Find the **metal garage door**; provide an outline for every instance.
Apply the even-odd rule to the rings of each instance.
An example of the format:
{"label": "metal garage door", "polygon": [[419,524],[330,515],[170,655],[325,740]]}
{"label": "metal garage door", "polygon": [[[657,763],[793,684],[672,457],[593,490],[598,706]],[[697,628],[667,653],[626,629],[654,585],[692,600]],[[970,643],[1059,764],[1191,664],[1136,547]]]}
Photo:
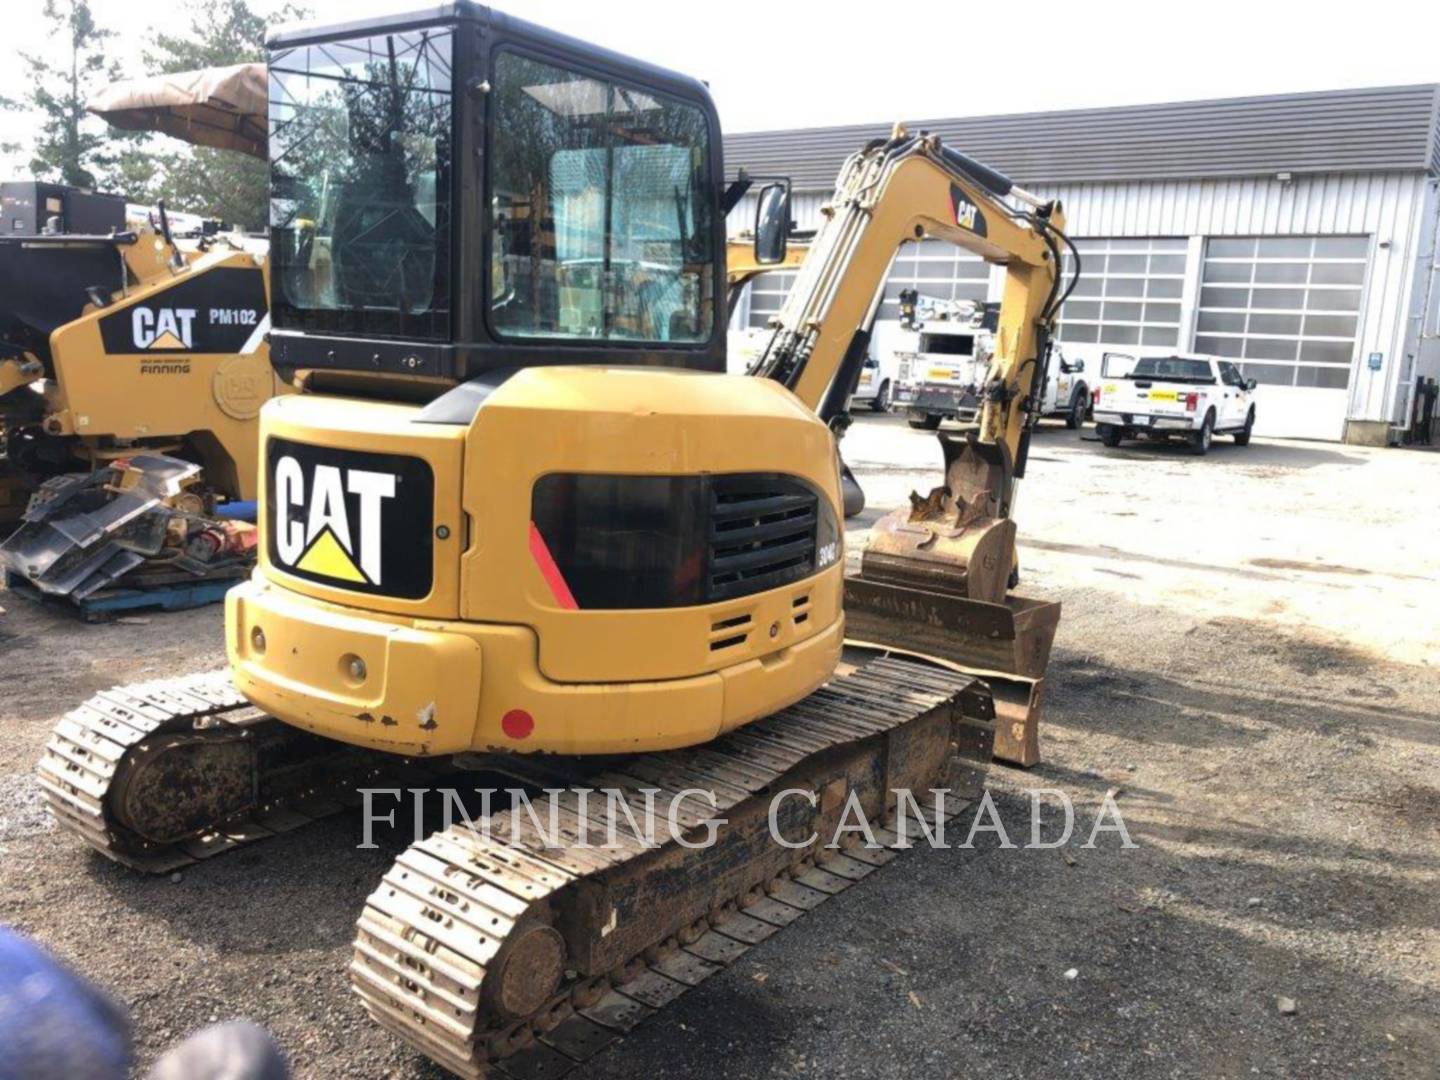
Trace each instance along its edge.
{"label": "metal garage door", "polygon": [[[1081,238],[1073,241],[1081,255],[1082,277],[1061,311],[1060,340],[1067,345],[1082,347],[1067,349],[1067,353],[1080,356],[1097,355],[1107,346],[1138,347],[1145,353],[1177,349],[1182,318],[1181,305],[1187,259],[1186,238]],[[1066,252],[1064,266],[1067,279],[1073,270],[1072,260]]]}
{"label": "metal garage door", "polygon": [[797,273],[791,271],[773,271],[760,274],[747,285],[749,309],[748,326],[753,329],[766,328],[769,318],[778,314],[785,298],[794,282]]}
{"label": "metal garage door", "polygon": [[[897,254],[887,281],[885,298],[878,316],[879,320],[894,320],[899,318],[898,297],[901,289],[916,288],[922,295],[941,299],[968,299],[983,303],[988,299],[989,267],[982,259],[964,252],[945,241],[924,240],[904,243]],[[748,285],[748,327],[765,328],[770,317],[778,313],[795,278],[795,272],[776,272],[764,273]]]}
{"label": "metal garage door", "polygon": [[960,299],[983,303],[988,299],[989,267],[983,260],[945,241],[926,239],[907,243],[900,247],[888,277],[884,301],[878,315],[879,320],[893,320],[899,317],[898,296],[901,289],[916,288],[921,295],[943,300]]}
{"label": "metal garage door", "polygon": [[1210,238],[1206,243],[1195,336],[1195,351],[1237,359],[1244,374],[1261,384],[1257,404],[1257,433],[1329,439],[1341,439],[1367,266],[1368,236],[1296,236],[1292,237]]}

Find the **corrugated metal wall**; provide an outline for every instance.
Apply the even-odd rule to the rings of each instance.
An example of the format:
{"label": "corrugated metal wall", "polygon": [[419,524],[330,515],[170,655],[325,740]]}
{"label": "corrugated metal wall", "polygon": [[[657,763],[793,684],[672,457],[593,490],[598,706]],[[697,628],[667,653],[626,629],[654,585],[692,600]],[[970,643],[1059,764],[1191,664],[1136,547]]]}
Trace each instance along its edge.
{"label": "corrugated metal wall", "polygon": [[[1436,225],[1435,181],[1419,170],[1408,173],[1374,172],[1297,176],[1285,183],[1272,177],[1213,180],[1155,180],[1118,183],[1098,182],[1035,185],[1036,194],[1064,201],[1070,233],[1074,237],[1174,236],[1183,237],[1319,234],[1365,235],[1371,237],[1370,262],[1347,413],[1353,419],[1399,421],[1408,400],[1408,384],[1418,365],[1431,366],[1430,350],[1420,357],[1420,334],[1423,293],[1419,281],[1436,261],[1432,246]],[[797,191],[792,210],[798,229],[816,228],[825,193]],[[750,227],[754,212],[753,202],[747,199],[731,215],[731,233]],[[1184,326],[1192,328],[1195,295],[1186,296]],[[1366,360],[1372,352],[1382,354],[1382,369],[1372,373]],[[1187,330],[1181,345],[1189,347],[1193,339]]]}
{"label": "corrugated metal wall", "polygon": [[[1416,255],[1414,269],[1414,289],[1410,307],[1410,321],[1419,327],[1415,364],[1406,388],[1413,394],[1415,376],[1440,380],[1440,180],[1432,180],[1422,218],[1422,235]],[[1396,405],[1408,411],[1414,400],[1406,401],[1402,392]]]}
{"label": "corrugated metal wall", "polygon": [[[1426,235],[1423,218],[1430,181],[1422,172],[1299,176],[1286,184],[1272,178],[1117,184],[1040,185],[1037,195],[1061,199],[1067,211],[1069,232],[1074,236],[1229,236],[1305,234],[1358,234],[1372,237],[1370,265],[1348,410],[1351,419],[1395,420],[1398,383],[1406,356],[1417,351],[1418,326],[1409,322],[1414,267]],[[1373,374],[1365,362],[1374,351],[1382,354],[1382,371]]]}

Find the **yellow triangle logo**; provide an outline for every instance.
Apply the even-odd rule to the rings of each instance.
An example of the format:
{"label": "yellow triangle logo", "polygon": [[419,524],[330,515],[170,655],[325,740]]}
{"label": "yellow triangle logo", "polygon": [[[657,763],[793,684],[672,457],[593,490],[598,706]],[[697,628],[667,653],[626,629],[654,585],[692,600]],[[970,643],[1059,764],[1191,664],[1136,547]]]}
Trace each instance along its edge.
{"label": "yellow triangle logo", "polygon": [[327,525],[295,564],[296,569],[323,576],[356,583],[369,584],[368,580],[358,568],[339,542],[331,529]]}
{"label": "yellow triangle logo", "polygon": [[172,332],[167,331],[154,339],[149,346],[150,349],[164,349],[181,350],[186,348],[185,344]]}

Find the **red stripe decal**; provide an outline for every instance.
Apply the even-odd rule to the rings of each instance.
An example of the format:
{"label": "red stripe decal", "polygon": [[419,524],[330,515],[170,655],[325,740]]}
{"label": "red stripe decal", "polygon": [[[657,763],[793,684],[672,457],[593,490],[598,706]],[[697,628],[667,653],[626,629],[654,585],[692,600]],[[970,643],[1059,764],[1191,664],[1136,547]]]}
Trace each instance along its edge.
{"label": "red stripe decal", "polygon": [[532,520],[529,525],[529,544],[530,552],[542,574],[557,604],[563,608],[570,610],[578,610],[578,605],[570,589],[558,567],[544,539]]}

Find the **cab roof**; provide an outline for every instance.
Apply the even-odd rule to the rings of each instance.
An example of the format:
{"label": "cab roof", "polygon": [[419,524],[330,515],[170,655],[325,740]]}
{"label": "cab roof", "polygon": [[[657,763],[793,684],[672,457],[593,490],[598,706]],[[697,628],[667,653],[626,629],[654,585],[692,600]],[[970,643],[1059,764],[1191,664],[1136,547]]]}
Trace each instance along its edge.
{"label": "cab roof", "polygon": [[338,22],[307,21],[280,25],[269,30],[266,45],[271,49],[282,49],[331,40],[359,37],[447,23],[468,23],[500,35],[519,37],[572,54],[578,54],[604,66],[632,71],[640,78],[684,96],[710,102],[709,86],[699,79],[619,53],[467,0],[450,1],[367,18]]}

